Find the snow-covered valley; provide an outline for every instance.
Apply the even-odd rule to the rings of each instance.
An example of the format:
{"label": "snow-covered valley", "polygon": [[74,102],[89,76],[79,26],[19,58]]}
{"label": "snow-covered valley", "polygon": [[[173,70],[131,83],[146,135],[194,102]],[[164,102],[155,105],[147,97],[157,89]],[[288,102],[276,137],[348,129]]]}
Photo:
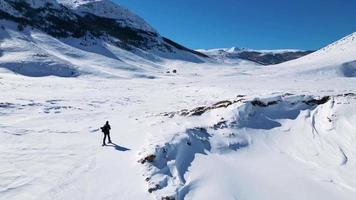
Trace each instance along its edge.
{"label": "snow-covered valley", "polygon": [[[238,67],[183,63],[175,62],[178,73],[174,75],[163,75],[154,79],[135,78],[129,79],[111,79],[86,76],[75,78],[44,77],[35,78],[5,73],[1,74],[1,156],[1,199],[153,199],[168,196],[184,199],[282,199],[287,195],[297,199],[352,199],[355,193],[354,161],[355,153],[355,97],[355,78],[336,77],[322,80],[304,78],[291,80],[271,78],[265,74],[258,74],[258,67]],[[234,100],[245,99],[226,107],[208,110],[200,116],[170,116],[166,113],[210,105],[223,100]],[[112,123],[114,146],[101,147],[102,134],[98,129],[106,119]],[[276,101],[281,102],[267,107],[252,106],[250,102],[259,97],[263,101]],[[318,99],[330,95],[330,100],[320,105],[308,105],[302,102],[312,98]],[[142,164],[138,161],[152,154],[156,155],[158,159]],[[169,157],[162,156],[161,148],[168,150]],[[155,188],[158,183],[156,190],[149,194],[148,189]]]}
{"label": "snow-covered valley", "polygon": [[[265,66],[245,59],[222,61],[213,57],[207,57],[162,37],[140,18],[120,7],[114,7],[110,1],[82,1],[60,0],[80,14],[71,15],[79,18],[86,12],[101,16],[109,10],[109,17],[118,20],[142,34],[150,37],[148,44],[130,43],[130,48],[123,48],[114,36],[95,37],[89,33],[84,37],[54,37],[37,27],[26,26],[19,30],[18,23],[1,17],[0,44],[0,199],[67,199],[113,199],[183,199],[204,200],[209,199],[272,200],[296,199],[352,200],[356,194],[356,45],[356,33],[352,34],[320,50],[302,57],[275,65]],[[111,125],[111,136],[114,143],[102,146],[102,133],[100,129],[107,119]],[[15,16],[20,16],[8,2],[0,0],[0,11],[9,11]],[[45,5],[47,1],[31,1],[36,8]],[[87,2],[98,9],[93,11]],[[57,8],[61,5],[51,1]]]}

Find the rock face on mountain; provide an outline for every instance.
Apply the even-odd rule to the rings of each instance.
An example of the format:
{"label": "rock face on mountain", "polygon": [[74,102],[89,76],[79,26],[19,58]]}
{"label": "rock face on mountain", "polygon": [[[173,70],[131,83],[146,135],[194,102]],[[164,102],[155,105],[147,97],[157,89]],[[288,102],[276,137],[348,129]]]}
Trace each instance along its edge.
{"label": "rock face on mountain", "polygon": [[124,49],[132,51],[138,50],[153,51],[159,54],[173,54],[172,57],[176,54],[187,54],[191,60],[198,61],[206,55],[194,51],[177,44],[161,36],[149,25],[144,20],[122,7],[108,0],[0,0],[0,19],[12,21],[18,23],[18,28],[20,31],[28,26],[42,31],[56,38],[83,38],[83,40],[89,40],[94,38],[99,39]]}
{"label": "rock face on mountain", "polygon": [[296,50],[292,49],[280,50],[254,50],[232,47],[234,48],[224,48],[218,49],[202,50],[204,49],[196,50],[207,55],[221,62],[228,63],[236,63],[242,60],[246,60],[254,62],[263,65],[268,65],[277,64],[296,59],[309,54],[314,51]]}
{"label": "rock face on mountain", "polygon": [[314,51],[293,51],[289,52],[273,53],[266,53],[255,51],[244,51],[246,52],[241,52],[238,56],[240,57],[239,58],[248,60],[264,65],[278,64],[281,63],[299,58],[309,54],[313,52]]}

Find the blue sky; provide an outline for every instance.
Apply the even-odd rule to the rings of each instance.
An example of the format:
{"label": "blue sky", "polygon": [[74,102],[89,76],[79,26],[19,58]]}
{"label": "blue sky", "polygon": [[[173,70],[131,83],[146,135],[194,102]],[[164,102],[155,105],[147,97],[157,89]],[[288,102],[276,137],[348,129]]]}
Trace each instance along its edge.
{"label": "blue sky", "polygon": [[117,3],[126,7],[143,18],[164,36],[193,49],[200,48],[208,48],[231,47],[233,46],[260,49],[296,48],[303,49],[317,49],[326,45],[351,33],[356,31],[356,0],[113,0]]}

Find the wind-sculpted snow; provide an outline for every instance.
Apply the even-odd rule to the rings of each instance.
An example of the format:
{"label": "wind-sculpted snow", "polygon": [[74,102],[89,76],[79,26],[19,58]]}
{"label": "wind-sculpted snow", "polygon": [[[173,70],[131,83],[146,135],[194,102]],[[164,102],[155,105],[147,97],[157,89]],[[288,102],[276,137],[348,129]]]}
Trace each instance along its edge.
{"label": "wind-sculpted snow", "polygon": [[[321,166],[330,165],[337,167],[347,165],[352,147],[338,140],[332,141],[331,132],[343,131],[344,127],[338,127],[334,105],[346,101],[356,102],[353,94],[320,97],[287,94],[282,96],[242,101],[238,103],[214,108],[210,106],[208,111],[198,116],[191,116],[183,115],[184,118],[200,118],[195,120],[206,122],[199,127],[188,128],[183,132],[174,134],[173,138],[161,145],[154,145],[152,150],[146,149],[142,155],[150,155],[151,158],[142,162],[148,170],[145,174],[149,192],[155,193],[158,199],[184,199],[189,194],[194,194],[194,188],[199,186],[199,181],[191,178],[192,174],[199,173],[192,166],[199,164],[197,160],[198,155],[207,157],[223,154],[234,156],[231,152],[250,151],[249,149],[261,148],[258,143],[263,141],[271,148],[277,148],[299,164],[303,163],[300,156]],[[292,141],[294,148],[303,148],[305,144],[307,148],[299,152],[288,146],[289,142],[285,144],[284,137],[290,134],[295,134],[296,140]],[[322,149],[316,149],[310,144],[328,141]],[[199,199],[215,199],[210,196],[199,193]],[[278,144],[274,145],[268,141],[267,136],[274,138]],[[224,199],[224,194],[220,193],[212,196]],[[298,132],[303,126],[306,130],[302,133]],[[185,123],[190,123],[186,119],[178,118]],[[259,196],[253,193],[245,197]],[[307,141],[309,137],[313,137],[312,141]],[[194,195],[188,199],[196,199]],[[216,115],[222,118],[216,120]],[[318,157],[313,154],[318,151]],[[170,117],[179,117],[170,115]],[[252,155],[251,159],[255,159]]]}

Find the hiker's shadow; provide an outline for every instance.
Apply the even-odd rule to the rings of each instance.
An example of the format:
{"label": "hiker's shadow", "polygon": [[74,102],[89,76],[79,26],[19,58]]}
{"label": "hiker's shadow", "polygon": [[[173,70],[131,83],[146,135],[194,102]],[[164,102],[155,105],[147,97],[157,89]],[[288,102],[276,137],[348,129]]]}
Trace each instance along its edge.
{"label": "hiker's shadow", "polygon": [[109,143],[111,144],[107,144],[106,146],[113,147],[116,149],[114,150],[121,151],[127,151],[132,150],[125,147],[120,146],[114,143]]}

